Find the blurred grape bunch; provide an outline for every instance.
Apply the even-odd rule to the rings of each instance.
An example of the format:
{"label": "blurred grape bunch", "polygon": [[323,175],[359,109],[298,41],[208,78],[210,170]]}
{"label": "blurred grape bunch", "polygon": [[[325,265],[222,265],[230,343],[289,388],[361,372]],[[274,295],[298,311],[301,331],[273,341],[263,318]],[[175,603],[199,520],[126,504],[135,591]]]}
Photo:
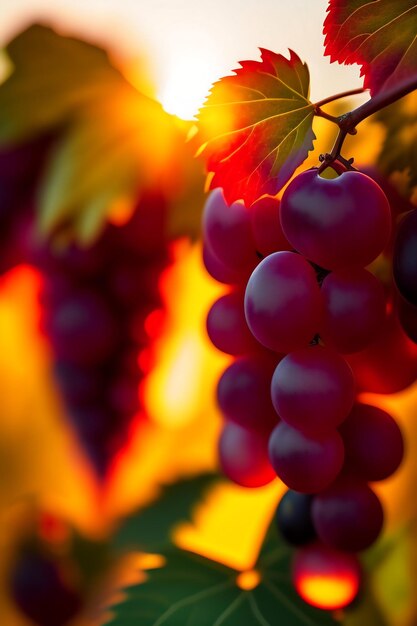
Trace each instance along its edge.
{"label": "blurred grape bunch", "polygon": [[127,439],[133,419],[145,417],[139,391],[140,382],[152,366],[151,344],[161,327],[164,315],[159,290],[159,277],[169,260],[169,241],[179,236],[197,235],[204,178],[185,139],[190,126],[166,113],[158,102],[138,91],[111,62],[105,50],[73,38],[60,36],[46,26],[34,25],[19,35],[5,48],[13,69],[0,88],[0,225],[4,244],[0,253],[0,268],[2,272],[24,261],[36,266],[43,275],[41,327],[52,348],[53,369],[69,418],[99,476],[104,479],[113,459]]}

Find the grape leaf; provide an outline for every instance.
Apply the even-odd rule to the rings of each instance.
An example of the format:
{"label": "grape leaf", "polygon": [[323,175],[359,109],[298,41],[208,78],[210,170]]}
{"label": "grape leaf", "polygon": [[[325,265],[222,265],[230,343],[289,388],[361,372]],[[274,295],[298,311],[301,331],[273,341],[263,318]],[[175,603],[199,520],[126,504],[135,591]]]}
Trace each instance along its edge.
{"label": "grape leaf", "polygon": [[190,478],[183,479],[171,485],[166,486],[159,498],[148,506],[141,509],[125,519],[113,538],[113,544],[116,549],[138,549],[150,552],[158,552],[171,543],[170,533],[175,525],[189,519],[194,506],[203,496],[205,491],[220,477],[216,474],[210,472]]}
{"label": "grape leaf", "polygon": [[404,187],[408,197],[411,197],[411,201],[415,204],[417,199],[413,194],[413,190],[417,187],[417,93],[411,93],[406,97],[379,111],[375,119],[383,124],[387,132],[378,161],[378,165],[382,172],[388,176],[398,172],[404,172],[406,178]]}
{"label": "grape leaf", "polygon": [[[11,73],[0,87],[0,144],[18,143],[43,134],[54,135],[55,143],[41,184],[37,209],[40,232],[45,234],[58,233],[87,245],[97,236],[116,206],[124,204],[126,219],[144,190],[157,186],[167,199],[169,236],[196,234],[200,221],[200,208],[203,204],[203,172],[196,169],[192,155],[184,148],[188,127],[164,111],[159,103],[137,90],[112,63],[105,51],[91,44],[69,37],[61,36],[46,26],[34,25],[16,37],[6,48],[12,67]],[[190,186],[197,190],[193,198],[184,198],[184,190]]]}
{"label": "grape leaf", "polygon": [[292,50],[289,58],[261,48],[261,61],[242,61],[232,76],[226,76],[214,84],[205,104],[198,114],[200,154],[204,155],[208,172],[213,173],[209,188],[222,187],[228,203],[242,198],[248,206],[264,194],[275,195],[291,177],[295,170],[306,158],[315,138],[312,128],[314,106],[309,100],[309,72],[306,66]]}
{"label": "grape leaf", "polygon": [[277,538],[272,528],[267,536],[254,573],[247,573],[249,582],[252,575],[259,574],[259,584],[251,589],[242,589],[252,585],[239,584],[239,572],[188,551],[172,548],[163,553],[167,563],[164,567],[149,571],[146,582],[127,588],[125,601],[113,608],[114,616],[108,624],[115,626],[131,626],[139,624],[143,626],[243,626],[271,626],[277,624],[288,626],[335,626],[336,622],[330,614],[308,606],[298,597],[291,583],[290,572],[291,550]]}
{"label": "grape leaf", "polygon": [[344,0],[329,0],[328,13],[324,23],[325,45],[325,54],[330,56],[332,62],[337,61],[342,64],[351,64],[356,63],[362,66],[361,73],[364,77],[364,87],[370,89],[372,95],[394,87],[413,76],[417,79],[417,3],[413,0]]}

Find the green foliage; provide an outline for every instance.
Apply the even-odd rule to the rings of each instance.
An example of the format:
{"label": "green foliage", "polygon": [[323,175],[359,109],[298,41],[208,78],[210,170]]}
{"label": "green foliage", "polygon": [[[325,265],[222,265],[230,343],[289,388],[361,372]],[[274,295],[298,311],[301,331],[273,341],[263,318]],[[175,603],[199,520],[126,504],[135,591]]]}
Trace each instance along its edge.
{"label": "green foliage", "polygon": [[148,577],[145,582],[128,589],[126,600],[114,608],[115,616],[109,623],[113,626],[127,626],[139,624],[143,626],[220,626],[249,626],[281,624],[288,626],[331,626],[337,624],[330,614],[308,606],[298,597],[291,583],[290,573],[291,549],[275,536],[274,528],[270,530],[255,568],[260,577],[260,584],[249,590],[242,589],[237,583],[239,572],[192,553],[172,547],[162,553],[166,560],[166,566],[148,572]]}
{"label": "green foliage", "polygon": [[409,198],[412,194],[414,189],[417,185],[417,96],[415,92],[378,112],[376,119],[383,124],[386,130],[386,137],[378,161],[378,165],[385,174],[389,175],[399,172],[404,173],[403,180],[403,189]]}
{"label": "green foliage", "polygon": [[203,496],[205,491],[220,479],[217,474],[208,473],[191,478],[183,479],[171,485],[166,486],[159,498],[147,507],[136,512],[124,520],[122,524],[114,535],[113,544],[116,549],[138,549],[150,552],[159,552],[171,543],[170,534],[174,526],[181,522],[189,520],[194,506]]}
{"label": "green foliage", "polygon": [[[200,221],[200,208],[203,203],[203,177],[185,143],[189,127],[164,111],[160,104],[138,91],[112,63],[104,50],[74,38],[61,36],[45,26],[34,25],[19,35],[5,48],[13,67],[11,73],[0,87],[0,145],[15,144],[43,134],[53,136],[54,142],[41,184],[38,203],[39,229],[44,234],[59,233],[61,237],[77,240],[86,245],[94,240],[110,216],[122,205],[127,218],[132,212],[143,190],[158,187],[168,200],[168,236],[195,235]],[[185,190],[192,187],[196,190],[192,198],[185,195]]]}

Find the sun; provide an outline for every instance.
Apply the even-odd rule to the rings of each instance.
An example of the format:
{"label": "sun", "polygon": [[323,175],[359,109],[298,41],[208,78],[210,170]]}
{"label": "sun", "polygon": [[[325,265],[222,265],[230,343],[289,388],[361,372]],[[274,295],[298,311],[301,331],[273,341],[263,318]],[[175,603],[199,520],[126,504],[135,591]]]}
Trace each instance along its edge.
{"label": "sun", "polygon": [[158,95],[159,100],[166,111],[186,120],[193,119],[207,96],[212,83],[217,80],[216,69],[217,64],[214,54],[210,54],[210,50],[201,48],[195,49],[195,54],[190,53],[190,50],[178,51],[167,67]]}

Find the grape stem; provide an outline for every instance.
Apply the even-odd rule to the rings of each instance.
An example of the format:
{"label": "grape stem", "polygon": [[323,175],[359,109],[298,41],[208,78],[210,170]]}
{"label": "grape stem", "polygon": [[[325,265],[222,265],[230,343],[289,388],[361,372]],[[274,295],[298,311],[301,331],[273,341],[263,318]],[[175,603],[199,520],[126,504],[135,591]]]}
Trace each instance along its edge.
{"label": "grape stem", "polygon": [[347,169],[355,169],[352,167],[353,159],[347,160],[341,156],[341,150],[345,139],[348,134],[355,135],[357,132],[356,126],[361,122],[373,114],[395,102],[413,91],[417,89],[417,78],[414,74],[412,77],[401,82],[394,87],[385,91],[380,92],[355,109],[338,117],[332,116],[324,112],[321,108],[323,105],[343,97],[363,92],[363,89],[354,90],[335,95],[322,100],[315,104],[314,112],[317,116],[325,118],[337,125],[339,129],[334,145],[330,153],[324,154],[319,157],[322,164],[319,169],[323,170],[329,165],[334,162],[338,162]]}

